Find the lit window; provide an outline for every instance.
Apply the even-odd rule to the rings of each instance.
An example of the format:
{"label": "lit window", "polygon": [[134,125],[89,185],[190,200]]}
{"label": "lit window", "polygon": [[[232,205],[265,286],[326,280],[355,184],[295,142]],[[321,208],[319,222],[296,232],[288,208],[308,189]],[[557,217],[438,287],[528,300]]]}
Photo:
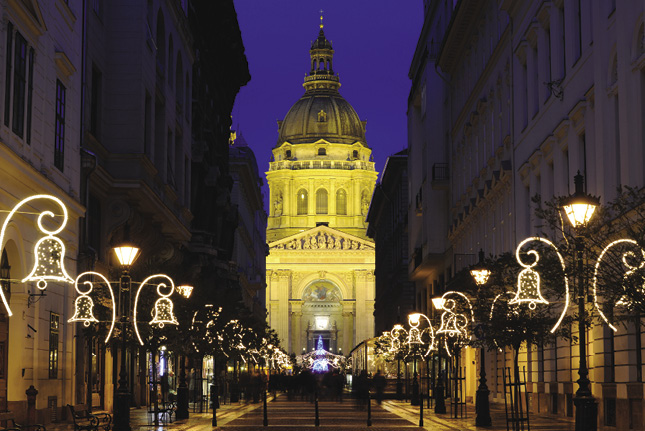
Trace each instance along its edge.
{"label": "lit window", "polygon": [[328,194],[326,190],[324,189],[319,189],[316,193],[316,213],[319,214],[327,214],[328,210],[327,211],[328,203]]}
{"label": "lit window", "polygon": [[343,189],[339,189],[336,193],[336,213],[339,215],[346,215],[347,213],[347,194],[345,190]]}
{"label": "lit window", "polygon": [[49,379],[56,379],[58,376],[58,360],[59,346],[58,348],[59,340],[59,326],[60,316],[55,313],[50,313],[49,343]]}
{"label": "lit window", "polygon": [[300,215],[304,215],[308,213],[308,194],[306,190],[302,189],[298,192],[297,199],[297,214]]}

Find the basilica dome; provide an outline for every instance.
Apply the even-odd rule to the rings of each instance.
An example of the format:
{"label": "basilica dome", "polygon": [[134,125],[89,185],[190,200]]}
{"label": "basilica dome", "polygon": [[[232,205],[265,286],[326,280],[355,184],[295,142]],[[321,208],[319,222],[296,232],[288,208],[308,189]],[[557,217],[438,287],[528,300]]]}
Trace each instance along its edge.
{"label": "basilica dome", "polygon": [[333,72],[333,51],[331,43],[326,39],[321,25],[318,37],[313,43],[310,50],[311,64],[310,72],[305,78],[304,86],[305,94],[290,108],[283,121],[278,122],[279,128],[278,147],[285,142],[296,144],[312,143],[322,139],[335,143],[353,144],[359,141],[365,146],[365,125],[349,102],[342,97],[338,90],[340,86],[338,75]]}

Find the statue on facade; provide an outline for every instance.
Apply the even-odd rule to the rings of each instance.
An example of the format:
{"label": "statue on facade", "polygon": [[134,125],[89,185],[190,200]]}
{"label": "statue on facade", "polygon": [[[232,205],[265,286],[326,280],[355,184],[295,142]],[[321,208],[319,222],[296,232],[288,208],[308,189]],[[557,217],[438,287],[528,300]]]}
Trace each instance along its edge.
{"label": "statue on facade", "polygon": [[318,248],[323,249],[327,248],[326,247],[326,240],[325,233],[320,232],[318,236]]}
{"label": "statue on facade", "polygon": [[281,216],[282,214],[282,204],[283,206],[282,198],[282,194],[278,193],[274,202],[274,216]]}

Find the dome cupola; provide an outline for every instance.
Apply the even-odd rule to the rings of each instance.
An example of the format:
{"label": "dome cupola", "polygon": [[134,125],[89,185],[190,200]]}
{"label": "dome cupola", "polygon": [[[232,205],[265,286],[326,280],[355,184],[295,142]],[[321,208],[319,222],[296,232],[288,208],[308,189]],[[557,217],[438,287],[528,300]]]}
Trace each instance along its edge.
{"label": "dome cupola", "polygon": [[285,142],[293,144],[299,144],[312,143],[321,139],[350,145],[359,142],[366,146],[365,139],[365,125],[349,102],[342,97],[339,92],[340,84],[338,75],[333,72],[333,51],[331,42],[325,36],[321,15],[320,29],[317,39],[312,42],[310,52],[311,61],[309,74],[305,76],[304,85],[305,93],[291,108],[282,121],[278,121],[279,130],[278,147]]}

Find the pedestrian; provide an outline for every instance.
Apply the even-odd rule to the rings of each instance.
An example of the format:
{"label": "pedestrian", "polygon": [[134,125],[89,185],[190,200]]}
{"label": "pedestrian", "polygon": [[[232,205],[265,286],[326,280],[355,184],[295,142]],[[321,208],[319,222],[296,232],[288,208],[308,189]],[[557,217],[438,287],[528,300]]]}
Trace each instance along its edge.
{"label": "pedestrian", "polygon": [[380,368],[373,378],[373,383],[376,393],[377,404],[381,404],[385,387],[386,385],[386,380],[384,375],[382,374]]}

